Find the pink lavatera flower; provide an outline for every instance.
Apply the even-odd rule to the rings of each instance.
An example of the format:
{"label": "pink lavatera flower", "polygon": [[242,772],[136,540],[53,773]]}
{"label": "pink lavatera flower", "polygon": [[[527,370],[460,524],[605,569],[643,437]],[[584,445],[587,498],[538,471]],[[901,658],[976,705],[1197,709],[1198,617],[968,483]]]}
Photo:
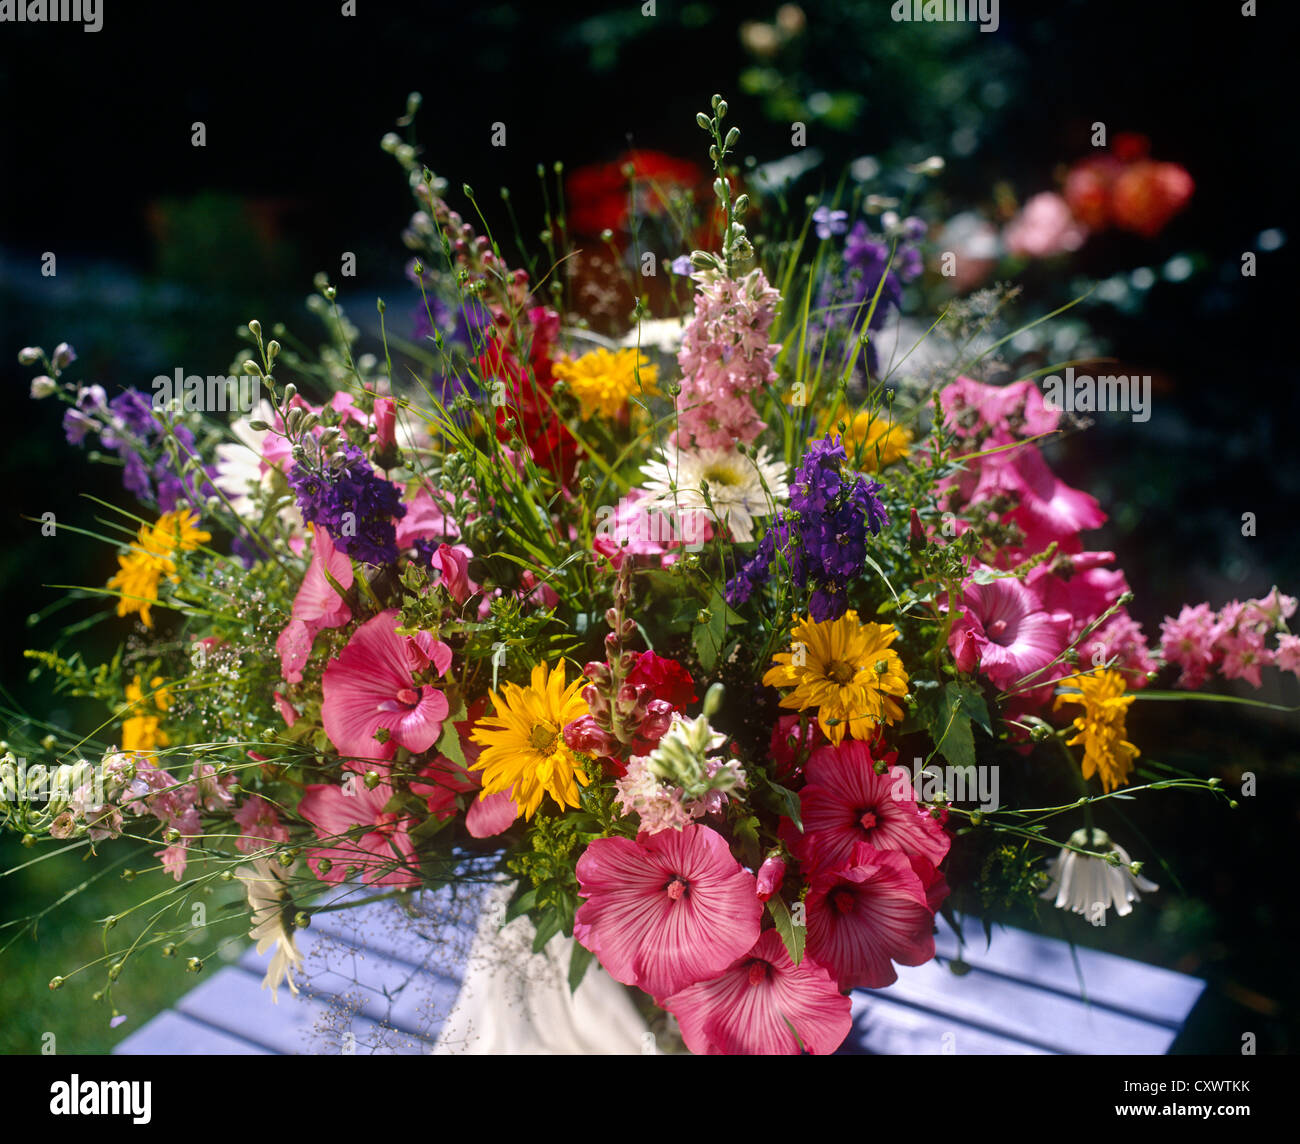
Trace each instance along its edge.
{"label": "pink lavatera flower", "polygon": [[426,488],[421,488],[407,504],[407,514],[396,522],[396,543],[400,549],[409,549],[416,539],[438,540],[459,538],[459,531],[454,519]]}
{"label": "pink lavatera flower", "polygon": [[[878,774],[867,742],[847,739],[838,746],[822,747],[811,756],[805,769],[806,784],[800,794],[803,834],[791,830],[789,840],[805,871],[833,869],[848,864],[861,844],[877,850],[921,856],[934,866],[942,862],[950,847],[950,838],[941,825],[918,804],[907,769],[891,765],[884,774]],[[892,763],[893,754],[883,757]]]}
{"label": "pink lavatera flower", "polygon": [[786,864],[780,857],[774,856],[766,859],[759,868],[756,877],[757,881],[756,890],[759,900],[765,902],[774,894],[779,892],[784,880]]}
{"label": "pink lavatera flower", "polygon": [[467,772],[464,767],[441,755],[437,755],[422,769],[420,778],[411,780],[409,785],[412,793],[425,799],[431,816],[441,820],[454,816],[457,811],[456,794],[476,792],[481,788],[481,777],[476,773]]}
{"label": "pink lavatera flower", "polygon": [[322,880],[334,883],[355,880],[358,876],[367,884],[392,886],[418,886],[420,881],[415,869],[415,846],[408,833],[415,822],[411,819],[384,810],[394,793],[384,782],[368,790],[358,774],[351,773],[344,785],[320,784],[308,785],[299,806],[299,813],[312,825],[323,845],[306,851],[308,864]]}
{"label": "pink lavatera flower", "polygon": [[[1072,619],[1067,612],[1047,612],[1035,593],[1013,578],[1000,578],[982,584],[971,578],[964,583],[960,612],[949,635],[949,648],[962,666],[976,658],[979,670],[1000,688],[1010,688],[1030,673],[1043,668],[1063,652],[1069,640]],[[1050,676],[1040,676],[1035,682],[1040,684],[1049,681]]]}
{"label": "pink lavatera flower", "polygon": [[350,606],[329,581],[326,572],[346,591],[352,587],[354,580],[353,564],[344,553],[337,551],[328,531],[320,526],[313,526],[313,557],[292,606],[291,619],[277,640],[283,678],[292,683],[299,683],[314,640],[319,631],[343,626],[352,619]]}
{"label": "pink lavatera flower", "polygon": [[1025,533],[1025,548],[1031,552],[1043,551],[1054,540],[1066,550],[1078,550],[1081,546],[1077,536],[1080,532],[1100,527],[1108,519],[1097,500],[1089,494],[1068,485],[1053,473],[1035,445],[1010,451],[1009,469],[1020,504],[1011,514],[1011,518]]}
{"label": "pink lavatera flower", "polygon": [[481,839],[495,836],[507,830],[522,813],[522,809],[513,797],[513,788],[473,800],[466,814],[466,828],[470,836]]}
{"label": "pink lavatera flower", "polygon": [[346,757],[363,760],[389,760],[399,746],[417,754],[430,750],[439,738],[449,707],[445,696],[432,685],[418,683],[415,675],[431,668],[440,677],[451,664],[451,650],[424,632],[414,638],[397,635],[399,612],[391,608],[369,620],[356,630],[341,654],[326,667],[323,679],[322,724],[332,744]]}
{"label": "pink lavatera flower", "polygon": [[374,413],[375,447],[380,452],[395,447],[395,403],[391,397],[379,397],[374,401]]}
{"label": "pink lavatera flower", "polygon": [[[420,778],[409,782],[412,793],[425,798],[430,814],[441,820],[457,814],[457,794],[475,794],[466,811],[466,829],[473,838],[485,838],[497,835],[509,828],[521,812],[513,797],[513,789],[481,797],[482,774],[438,754],[423,770]],[[486,708],[486,698],[472,705],[464,720],[455,723],[461,742],[462,751],[469,766],[476,762],[483,747],[469,739],[470,731]]]}
{"label": "pink lavatera flower", "polygon": [[722,836],[706,826],[686,825],[681,830],[639,835],[636,841],[618,837],[594,840],[577,862],[576,873],[585,901],[576,914],[574,935],[617,981],[640,988],[659,999],[720,973],[751,948],[759,936],[763,906],[757,896],[756,878],[739,865]]}
{"label": "pink lavatera flower", "polygon": [[676,1016],[687,1047],[695,1054],[798,1054],[801,1048],[813,1054],[832,1054],[844,1041],[852,1027],[850,998],[840,993],[827,970],[806,958],[795,967],[777,931],[767,930],[747,953],[716,977],[693,985],[665,999],[663,1005]]}
{"label": "pink lavatera flower", "polygon": [[1015,440],[1047,433],[1057,428],[1061,412],[1048,406],[1036,385],[1029,379],[1002,386],[984,384],[966,377],[959,377],[942,390],[941,399],[947,427],[963,435],[987,437],[987,445],[1007,444]]}
{"label": "pink lavatera flower", "polygon": [[813,877],[807,900],[807,956],[830,971],[841,989],[886,987],[898,980],[893,962],[911,966],[923,964],[934,957],[933,914],[928,888],[908,857],[898,851],[879,851],[863,845],[856,851],[851,864]]}
{"label": "pink lavatera flower", "polygon": [[1072,620],[1070,634],[1072,639],[1130,589],[1123,572],[1119,569],[1104,567],[1115,562],[1115,553],[1086,551],[1068,555],[1060,555],[1049,564],[1036,566],[1025,578],[1025,583],[1041,600],[1045,610],[1068,612]]}
{"label": "pink lavatera flower", "polygon": [[440,574],[440,582],[457,605],[462,605],[479,591],[479,585],[470,580],[468,573],[468,563],[473,554],[466,545],[450,545],[443,543],[430,557],[430,567]]}

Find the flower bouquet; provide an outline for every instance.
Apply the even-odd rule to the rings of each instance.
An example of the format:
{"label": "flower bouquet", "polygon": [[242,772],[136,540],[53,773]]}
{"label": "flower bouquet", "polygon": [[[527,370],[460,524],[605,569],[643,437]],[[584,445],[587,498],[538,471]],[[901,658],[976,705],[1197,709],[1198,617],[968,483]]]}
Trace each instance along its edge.
{"label": "flower bouquet", "polygon": [[[418,202],[405,237],[420,308],[399,325],[381,301],[375,335],[362,334],[323,277],[311,302],[330,338],[317,356],[281,328],[247,323],[245,349],[228,377],[155,379],[153,394],[75,381],[72,347],[23,349],[35,397],[66,401],[65,434],[118,464],[140,510],[117,509],[100,537],[118,550],[119,571],[100,587],[126,642],[107,664],[48,650],[27,653],[56,688],[103,704],[104,722],[85,734],[14,717],[4,748],[0,818],[42,854],[75,845],[92,860],[132,839],[157,865],[139,910],[110,920],[135,936],[105,951],[103,999],[136,959],[181,953],[194,971],[209,953],[184,905],[218,880],[244,884],[252,934],[273,956],[265,984],[296,989],[297,931],[362,887],[368,899],[489,877],[512,885],[503,921],[527,915],[538,951],[559,934],[572,938],[568,985],[575,990],[592,963],[669,1015],[692,1053],[832,1053],[850,1033],[850,990],[883,987],[934,956],[935,914],[982,916],[1043,899],[1096,920],[1157,889],[1112,833],[1111,799],[1220,785],[1147,760],[1125,731],[1127,711],[1169,670],[1183,689],[1202,688],[1212,672],[1258,685],[1264,667],[1300,672],[1290,596],[1183,608],[1151,641],[1125,608],[1132,598],[1113,552],[1091,550],[1086,535],[1107,519],[1096,499],[1055,476],[1043,449],[1082,428],[1029,379],[991,381],[1004,342],[964,338],[963,321],[989,328],[1000,305],[977,299],[940,317],[920,371],[880,346],[926,266],[926,225],[854,192],[793,217],[735,162],[739,135],[720,96],[698,118],[714,169],[710,202],[664,192],[634,163],[623,230],[601,236],[626,282],[601,287],[632,313],[599,329],[564,206],[547,207],[544,256],[511,267],[492,231],[467,222],[411,141],[385,136]],[[700,249],[661,255],[637,248],[636,212],[647,210],[663,233],[700,237]]]}

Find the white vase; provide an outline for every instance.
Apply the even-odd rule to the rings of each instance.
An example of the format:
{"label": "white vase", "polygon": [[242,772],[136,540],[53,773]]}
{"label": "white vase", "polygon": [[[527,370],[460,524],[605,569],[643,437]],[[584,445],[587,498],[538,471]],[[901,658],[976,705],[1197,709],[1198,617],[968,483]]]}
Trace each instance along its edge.
{"label": "white vase", "polygon": [[531,952],[535,929],[526,915],[500,926],[513,886],[507,883],[487,891],[459,996],[439,1034],[435,1054],[654,1054],[656,1041],[624,986],[614,980],[593,959],[576,991],[571,992],[567,978],[574,940],[557,933],[538,955]]}

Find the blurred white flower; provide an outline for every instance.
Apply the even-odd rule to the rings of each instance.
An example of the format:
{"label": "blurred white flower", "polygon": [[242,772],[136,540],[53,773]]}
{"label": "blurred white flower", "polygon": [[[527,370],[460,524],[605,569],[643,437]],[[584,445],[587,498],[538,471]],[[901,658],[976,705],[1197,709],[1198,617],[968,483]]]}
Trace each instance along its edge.
{"label": "blurred white flower", "polygon": [[263,988],[271,987],[274,1001],[278,1004],[278,987],[282,980],[286,980],[292,993],[299,993],[292,971],[302,971],[303,958],[294,941],[292,925],[286,923],[286,906],[292,904],[287,887],[289,872],[267,858],[256,860],[251,866],[241,866],[234,872],[246,888],[253,924],[249,936],[256,941],[259,954],[264,954],[274,945],[275,950],[263,981]]}
{"label": "blurred white flower", "polygon": [[1040,896],[1045,899],[1055,898],[1054,906],[1086,916],[1096,924],[1099,907],[1102,918],[1112,906],[1120,917],[1127,916],[1132,910],[1131,902],[1140,901],[1139,890],[1149,894],[1159,887],[1135,872],[1133,862],[1125,849],[1112,841],[1103,830],[1093,829],[1089,840],[1089,831],[1085,828],[1073,832],[1069,845],[1104,853],[1111,852],[1120,860],[1116,863],[1064,848],[1048,867],[1052,882]]}

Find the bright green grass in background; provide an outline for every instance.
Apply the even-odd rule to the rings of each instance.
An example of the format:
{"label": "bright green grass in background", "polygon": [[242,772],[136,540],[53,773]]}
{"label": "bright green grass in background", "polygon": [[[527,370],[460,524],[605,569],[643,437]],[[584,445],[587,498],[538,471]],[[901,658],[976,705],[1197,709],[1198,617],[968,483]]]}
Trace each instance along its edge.
{"label": "bright green grass in background", "polygon": [[[0,932],[0,1053],[101,1054],[137,1029],[246,948],[247,919],[231,915],[229,904],[244,902],[239,882],[220,886],[191,900],[203,904],[208,925],[177,941],[175,957],[163,957],[160,943],[139,950],[127,960],[108,997],[108,969],[139,936],[147,917],[159,907],[140,908],[140,902],[175,885],[169,876],[156,870],[127,881],[121,877],[122,868],[157,866],[149,846],[130,850],[110,842],[93,858],[83,849],[46,858],[0,880],[0,916],[7,924],[44,910],[73,888],[101,873],[101,877],[38,920],[35,934],[10,924]],[[47,844],[27,849],[13,836],[0,837],[0,870],[10,869],[58,848]],[[190,922],[191,908],[163,916],[170,930]],[[195,955],[206,963],[198,974],[187,971],[186,962]],[[118,913],[123,919],[106,933],[102,920]],[[128,1018],[115,1028],[109,1026],[114,1009]],[[57,991],[48,986],[56,975],[67,979]]]}

